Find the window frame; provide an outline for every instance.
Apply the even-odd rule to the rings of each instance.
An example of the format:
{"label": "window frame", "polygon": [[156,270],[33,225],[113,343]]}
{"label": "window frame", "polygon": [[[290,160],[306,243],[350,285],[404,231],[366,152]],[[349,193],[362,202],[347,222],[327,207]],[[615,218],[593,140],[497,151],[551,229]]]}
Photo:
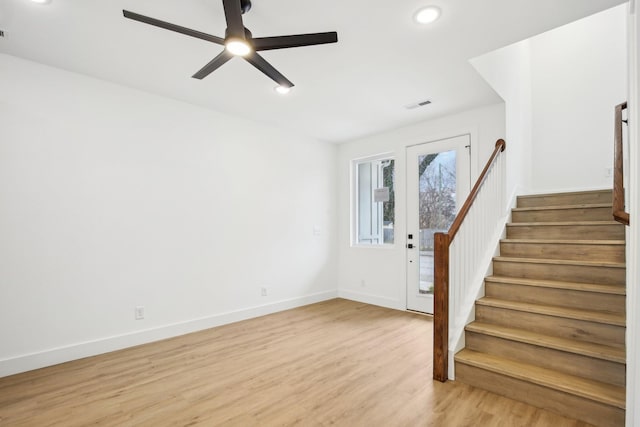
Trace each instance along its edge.
{"label": "window frame", "polygon": [[350,241],[351,247],[374,249],[395,249],[396,239],[395,233],[396,229],[396,212],[397,214],[395,199],[393,205],[394,221],[393,225],[394,235],[393,243],[363,243],[359,241],[360,228],[360,211],[359,172],[358,166],[361,164],[389,160],[394,162],[394,177],[393,175],[394,192],[398,189],[396,188],[397,168],[397,159],[393,152],[387,152],[378,154],[354,159],[350,160],[350,176],[351,184],[350,203],[351,207],[350,218]]}

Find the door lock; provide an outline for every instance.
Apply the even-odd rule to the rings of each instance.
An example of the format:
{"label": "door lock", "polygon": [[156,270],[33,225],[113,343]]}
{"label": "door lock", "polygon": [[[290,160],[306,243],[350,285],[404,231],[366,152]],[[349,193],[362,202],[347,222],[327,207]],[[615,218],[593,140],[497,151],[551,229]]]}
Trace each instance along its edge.
{"label": "door lock", "polygon": [[407,248],[409,249],[413,249],[414,247],[415,246],[411,243],[409,243],[408,245],[407,243]]}

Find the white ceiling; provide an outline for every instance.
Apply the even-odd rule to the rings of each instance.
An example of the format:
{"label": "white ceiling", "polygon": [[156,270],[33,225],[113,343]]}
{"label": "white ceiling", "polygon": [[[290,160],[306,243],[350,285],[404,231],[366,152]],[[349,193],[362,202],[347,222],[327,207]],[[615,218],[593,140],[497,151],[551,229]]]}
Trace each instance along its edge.
{"label": "white ceiling", "polygon": [[[231,114],[281,127],[326,141],[340,142],[467,109],[501,101],[468,63],[469,59],[624,2],[620,0],[293,0],[253,0],[253,7],[243,20],[255,37],[329,31],[338,31],[339,43],[263,52],[265,58],[297,86],[286,96],[275,94],[273,82],[245,61],[235,58],[201,81],[189,77],[222,50],[221,46],[123,18],[124,9],[222,37],[226,28],[221,0],[54,0],[47,6],[34,4],[28,0],[0,0],[0,29],[5,31],[6,38],[0,38],[0,52],[99,78]],[[438,5],[443,11],[442,18],[430,26],[419,26],[411,20],[417,8],[428,4]],[[428,99],[434,103],[408,111],[404,106]]]}

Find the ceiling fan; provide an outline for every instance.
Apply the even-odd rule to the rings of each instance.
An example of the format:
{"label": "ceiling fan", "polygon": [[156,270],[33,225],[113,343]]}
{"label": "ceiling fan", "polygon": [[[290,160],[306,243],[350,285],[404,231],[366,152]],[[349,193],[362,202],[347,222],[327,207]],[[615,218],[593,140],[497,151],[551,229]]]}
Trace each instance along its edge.
{"label": "ceiling fan", "polygon": [[124,17],[141,22],[225,46],[224,50],[191,77],[198,79],[202,79],[207,76],[235,56],[240,56],[277,83],[279,87],[286,90],[295,85],[290,81],[256,52],[261,51],[333,43],[337,42],[337,32],[328,32],[281,36],[253,38],[252,34],[243,24],[242,15],[251,9],[251,0],[222,0],[227,26],[224,38],[219,37],[135,13],[127,10],[123,10]]}

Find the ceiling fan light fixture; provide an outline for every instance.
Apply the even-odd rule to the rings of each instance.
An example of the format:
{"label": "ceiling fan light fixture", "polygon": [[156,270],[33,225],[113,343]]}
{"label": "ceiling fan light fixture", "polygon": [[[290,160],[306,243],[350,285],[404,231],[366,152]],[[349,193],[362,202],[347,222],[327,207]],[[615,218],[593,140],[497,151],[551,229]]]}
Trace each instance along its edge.
{"label": "ceiling fan light fixture", "polygon": [[291,90],[291,87],[284,86],[280,85],[279,85],[274,88],[274,90],[279,94],[284,95],[288,94]]}
{"label": "ceiling fan light fixture", "polygon": [[245,56],[252,52],[252,48],[247,41],[240,39],[229,39],[225,41],[225,46],[227,51],[236,56]]}
{"label": "ceiling fan light fixture", "polygon": [[244,26],[243,13],[247,12],[251,6],[251,0],[221,0],[227,25],[224,38],[143,15],[124,9],[122,11],[124,18],[129,19],[153,26],[210,42],[224,47],[223,51],[218,54],[191,77],[195,79],[202,80],[230,60],[235,56],[241,56],[251,65],[281,86],[290,87],[295,85],[289,80],[257,52],[260,51],[319,45],[338,42],[338,36],[336,31],[327,32],[253,38],[251,32]]}
{"label": "ceiling fan light fixture", "polygon": [[436,6],[427,6],[420,9],[415,13],[414,18],[415,21],[420,24],[428,24],[433,22],[437,20],[441,15],[441,9]]}

